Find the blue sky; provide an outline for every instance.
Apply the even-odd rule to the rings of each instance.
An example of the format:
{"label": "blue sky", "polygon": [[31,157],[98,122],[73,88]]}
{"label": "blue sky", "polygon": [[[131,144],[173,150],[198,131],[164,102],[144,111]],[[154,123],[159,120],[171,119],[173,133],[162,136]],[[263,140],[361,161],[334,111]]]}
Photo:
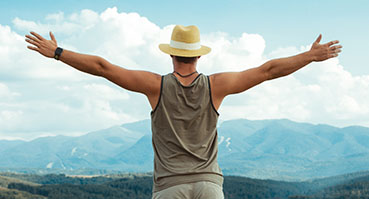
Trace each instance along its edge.
{"label": "blue sky", "polygon": [[0,139],[31,139],[39,136],[63,134],[68,135],[76,135],[115,125],[149,118],[150,106],[142,95],[125,91],[103,79],[83,74],[54,60],[46,59],[36,53],[27,50],[23,37],[30,29],[47,36],[47,30],[53,31],[61,47],[80,52],[97,54],[121,66],[152,71],[163,74],[171,72],[169,57],[161,53],[156,46],[160,43],[168,42],[173,24],[198,25],[202,34],[202,41],[213,49],[209,55],[202,58],[199,64],[199,71],[209,74],[222,71],[241,70],[257,66],[270,59],[293,55],[307,50],[319,33],[323,33],[323,42],[338,39],[343,46],[343,53],[337,58],[321,63],[315,63],[288,77],[265,83],[244,93],[227,98],[219,111],[223,120],[239,118],[260,119],[286,118],[301,122],[324,123],[339,126],[358,125],[369,126],[369,69],[366,59],[369,55],[366,44],[369,44],[369,2],[364,0],[352,1],[240,1],[159,1],[121,1],[113,0],[97,1],[85,0],[77,1],[67,0],[58,2],[46,0],[21,0],[15,1],[5,0],[0,2],[0,103]]}

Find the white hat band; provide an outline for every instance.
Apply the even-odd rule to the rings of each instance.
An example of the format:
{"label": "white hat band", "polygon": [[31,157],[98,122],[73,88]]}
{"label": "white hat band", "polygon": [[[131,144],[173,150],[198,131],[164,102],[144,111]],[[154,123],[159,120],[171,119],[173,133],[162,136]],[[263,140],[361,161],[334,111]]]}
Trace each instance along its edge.
{"label": "white hat band", "polygon": [[180,42],[172,40],[170,42],[170,46],[177,49],[190,50],[197,50],[201,48],[200,42],[194,43],[190,43]]}

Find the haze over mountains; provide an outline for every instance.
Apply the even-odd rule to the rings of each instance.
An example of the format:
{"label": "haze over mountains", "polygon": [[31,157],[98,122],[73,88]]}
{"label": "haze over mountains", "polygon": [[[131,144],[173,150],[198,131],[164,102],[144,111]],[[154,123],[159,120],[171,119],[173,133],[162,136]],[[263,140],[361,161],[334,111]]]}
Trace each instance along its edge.
{"label": "haze over mountains", "polygon": [[[297,180],[331,176],[365,170],[369,170],[369,128],[357,126],[339,128],[327,125],[314,125],[306,123],[298,123],[288,120],[265,120],[253,121],[241,119],[222,122],[218,128],[219,138],[219,163],[225,175],[238,175],[264,179]],[[153,171],[153,152],[151,142],[151,129],[149,120],[139,121],[139,122],[115,126],[77,137],[60,136],[39,138],[28,142],[0,140],[0,166],[2,170],[26,168],[57,169],[67,172],[83,169],[103,169],[127,172],[142,172]]]}

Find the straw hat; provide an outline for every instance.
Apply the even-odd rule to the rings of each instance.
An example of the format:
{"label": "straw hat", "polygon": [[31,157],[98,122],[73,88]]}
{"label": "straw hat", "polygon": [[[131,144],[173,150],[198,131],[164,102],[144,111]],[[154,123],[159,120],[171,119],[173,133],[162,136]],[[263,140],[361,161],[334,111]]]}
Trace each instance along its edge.
{"label": "straw hat", "polygon": [[201,45],[200,42],[200,34],[199,29],[195,26],[188,26],[176,25],[173,30],[171,38],[170,44],[160,44],[159,46],[160,50],[164,52],[165,53],[176,56],[189,57],[194,57],[203,55],[208,54],[211,50],[209,47]]}

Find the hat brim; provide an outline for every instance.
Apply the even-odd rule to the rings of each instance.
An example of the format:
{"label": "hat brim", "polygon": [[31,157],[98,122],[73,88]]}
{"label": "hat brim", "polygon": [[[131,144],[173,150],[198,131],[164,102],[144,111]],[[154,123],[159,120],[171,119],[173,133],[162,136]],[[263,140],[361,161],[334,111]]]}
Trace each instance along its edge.
{"label": "hat brim", "polygon": [[165,53],[171,55],[185,57],[193,57],[200,56],[208,54],[211,50],[209,47],[201,45],[201,48],[197,50],[187,50],[174,48],[172,47],[168,44],[160,44],[159,47],[160,50]]}

